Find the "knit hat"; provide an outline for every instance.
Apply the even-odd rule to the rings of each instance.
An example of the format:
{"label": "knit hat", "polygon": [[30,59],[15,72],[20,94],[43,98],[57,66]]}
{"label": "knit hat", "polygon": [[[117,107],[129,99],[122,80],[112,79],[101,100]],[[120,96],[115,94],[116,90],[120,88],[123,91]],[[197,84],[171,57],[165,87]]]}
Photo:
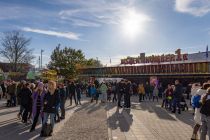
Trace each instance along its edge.
{"label": "knit hat", "polygon": [[45,85],[41,82],[39,82],[38,85],[38,87],[43,87]]}

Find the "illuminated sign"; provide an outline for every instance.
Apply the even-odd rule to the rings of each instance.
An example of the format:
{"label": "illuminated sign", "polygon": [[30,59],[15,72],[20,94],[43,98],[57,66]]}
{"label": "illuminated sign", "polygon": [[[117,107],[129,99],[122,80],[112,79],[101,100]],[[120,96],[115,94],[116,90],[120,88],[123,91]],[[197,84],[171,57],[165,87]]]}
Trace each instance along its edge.
{"label": "illuminated sign", "polygon": [[121,64],[129,64],[133,65],[131,64],[147,63],[156,63],[165,62],[180,61],[188,60],[188,54],[181,54],[181,50],[179,48],[176,52],[175,50],[175,54],[159,55],[154,55],[145,57],[145,54],[143,53],[140,54],[140,57],[128,57],[125,59],[121,59]]}

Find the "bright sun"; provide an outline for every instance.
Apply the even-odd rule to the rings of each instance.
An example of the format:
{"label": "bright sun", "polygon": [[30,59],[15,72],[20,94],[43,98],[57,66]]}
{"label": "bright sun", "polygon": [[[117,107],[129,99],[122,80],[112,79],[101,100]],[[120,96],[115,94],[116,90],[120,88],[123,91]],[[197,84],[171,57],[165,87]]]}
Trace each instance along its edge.
{"label": "bright sun", "polygon": [[138,34],[143,32],[145,27],[146,22],[150,20],[151,19],[147,16],[143,14],[138,13],[134,10],[128,10],[124,15],[122,18],[121,22],[122,26],[122,30],[125,36],[126,34],[126,37],[133,38],[137,37]]}

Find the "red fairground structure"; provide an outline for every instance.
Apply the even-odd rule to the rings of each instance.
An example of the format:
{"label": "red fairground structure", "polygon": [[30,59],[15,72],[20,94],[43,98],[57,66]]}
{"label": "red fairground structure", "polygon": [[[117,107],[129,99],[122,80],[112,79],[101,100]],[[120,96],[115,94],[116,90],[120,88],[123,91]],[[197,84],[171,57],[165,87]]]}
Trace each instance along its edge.
{"label": "red fairground structure", "polygon": [[128,57],[125,59],[121,59],[121,64],[117,66],[104,67],[94,68],[90,68],[80,69],[80,76],[83,77],[115,77],[126,78],[136,80],[144,80],[142,81],[148,80],[151,76],[155,76],[163,81],[166,80],[183,79],[181,80],[195,81],[204,80],[210,78],[210,52],[203,52],[188,54],[182,54],[180,49],[179,49],[174,53],[176,54],[167,54],[159,55],[145,56],[145,53],[141,53],[140,56],[136,57]]}

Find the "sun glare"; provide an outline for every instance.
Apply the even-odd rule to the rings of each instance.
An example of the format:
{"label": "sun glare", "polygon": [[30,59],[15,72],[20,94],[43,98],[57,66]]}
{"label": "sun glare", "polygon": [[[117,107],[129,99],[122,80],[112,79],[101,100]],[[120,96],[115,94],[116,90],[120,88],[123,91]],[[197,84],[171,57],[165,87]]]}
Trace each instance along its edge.
{"label": "sun glare", "polygon": [[134,38],[138,36],[136,35],[140,35],[139,34],[144,32],[146,22],[150,20],[148,16],[144,15],[145,14],[138,13],[134,10],[128,10],[124,15],[122,18],[121,22],[122,28],[122,30],[125,36],[130,38]]}

